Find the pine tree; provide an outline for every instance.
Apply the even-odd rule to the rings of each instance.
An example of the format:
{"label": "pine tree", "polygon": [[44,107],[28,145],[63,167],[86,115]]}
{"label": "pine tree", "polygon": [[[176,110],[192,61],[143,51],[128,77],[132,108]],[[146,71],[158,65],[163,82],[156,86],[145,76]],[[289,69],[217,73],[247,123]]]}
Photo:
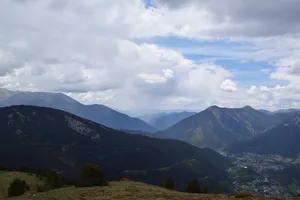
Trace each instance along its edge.
{"label": "pine tree", "polygon": [[195,179],[191,181],[188,183],[187,189],[186,187],[186,192],[191,193],[201,193],[201,190],[198,179]]}
{"label": "pine tree", "polygon": [[208,187],[204,187],[203,191],[201,191],[205,194],[208,194],[209,192],[209,191]]}
{"label": "pine tree", "polygon": [[221,194],[222,193],[221,190],[220,186],[218,185],[217,184],[214,190],[214,194]]}
{"label": "pine tree", "polygon": [[20,196],[24,194],[28,189],[29,191],[29,187],[23,179],[23,181],[18,178],[17,178],[13,180],[8,189],[8,197]]}
{"label": "pine tree", "polygon": [[171,190],[175,190],[176,188],[174,180],[170,178],[166,178],[168,179],[163,180],[161,184],[161,186],[167,189]]}
{"label": "pine tree", "polygon": [[92,164],[86,164],[88,165],[84,165],[79,179],[78,186],[81,187],[100,186],[105,186],[108,184],[104,175],[100,167],[96,165]]}

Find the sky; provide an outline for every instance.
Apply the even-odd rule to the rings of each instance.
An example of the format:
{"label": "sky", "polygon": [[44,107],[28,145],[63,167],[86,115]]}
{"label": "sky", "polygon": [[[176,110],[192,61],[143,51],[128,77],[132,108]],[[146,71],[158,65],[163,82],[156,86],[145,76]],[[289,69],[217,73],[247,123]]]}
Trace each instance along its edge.
{"label": "sky", "polygon": [[293,107],[300,108],[300,0],[274,0],[270,1],[250,0],[83,0],[0,0],[0,87],[12,90],[58,92],[62,92],[86,104],[103,104],[120,110],[200,110],[211,105],[226,107],[242,107],[249,104],[255,108],[273,110]]}

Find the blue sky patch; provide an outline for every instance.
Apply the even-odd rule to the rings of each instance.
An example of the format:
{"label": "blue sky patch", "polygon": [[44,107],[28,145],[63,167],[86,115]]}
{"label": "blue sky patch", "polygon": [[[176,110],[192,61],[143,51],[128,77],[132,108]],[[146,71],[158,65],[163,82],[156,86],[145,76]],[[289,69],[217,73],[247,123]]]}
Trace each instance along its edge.
{"label": "blue sky patch", "polygon": [[220,65],[234,74],[233,80],[237,82],[242,86],[247,87],[254,85],[264,85],[270,87],[274,87],[278,84],[287,84],[287,81],[270,80],[270,73],[274,71],[275,67],[270,65],[268,61],[264,62],[257,62],[247,56],[252,53],[256,52],[258,50],[252,43],[243,41],[223,40],[214,40],[208,41],[192,39],[187,39],[172,36],[168,37],[154,37],[141,40],[136,38],[135,42],[139,44],[144,43],[149,43],[153,44],[180,52],[188,59],[192,60],[197,63],[210,62]]}

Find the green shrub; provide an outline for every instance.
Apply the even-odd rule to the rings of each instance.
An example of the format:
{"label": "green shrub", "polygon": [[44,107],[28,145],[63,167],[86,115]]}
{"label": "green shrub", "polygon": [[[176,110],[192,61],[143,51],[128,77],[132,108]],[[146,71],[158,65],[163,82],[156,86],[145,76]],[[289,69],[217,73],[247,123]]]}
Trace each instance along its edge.
{"label": "green shrub", "polygon": [[221,189],[219,185],[216,185],[215,189],[214,190],[214,194],[221,194],[222,193]]}
{"label": "green shrub", "polygon": [[36,184],[37,193],[38,192],[42,192],[46,191],[46,189],[44,185],[42,185]]}
{"label": "green shrub", "polygon": [[79,187],[83,187],[100,186],[107,186],[108,184],[108,183],[100,167],[96,165],[92,164],[86,164],[88,165],[84,165],[77,185]]}
{"label": "green shrub", "polygon": [[170,178],[168,178],[166,179],[161,182],[161,187],[163,187],[170,190],[175,190],[176,189],[174,180]]}
{"label": "green shrub", "polygon": [[24,180],[22,181],[21,179],[17,178],[16,178],[11,182],[13,183],[10,183],[8,190],[8,197],[20,196],[24,194],[24,193],[30,189],[29,187]]}
{"label": "green shrub", "polygon": [[56,171],[48,170],[49,171],[44,171],[43,170],[42,175],[37,175],[37,177],[41,180],[43,180],[44,184],[42,185],[38,185],[37,183],[36,187],[38,192],[42,192],[51,190],[55,189],[62,188],[65,184],[61,176],[57,174],[57,172]]}
{"label": "green shrub", "polygon": [[207,194],[209,193],[209,191],[208,187],[204,187],[203,191],[202,192],[202,193]]}
{"label": "green shrub", "polygon": [[235,198],[243,198],[252,197],[253,195],[251,193],[247,192],[239,192],[235,194]]}
{"label": "green shrub", "polygon": [[58,172],[52,171],[48,171],[46,175],[45,184],[46,189],[51,190],[63,187],[63,183],[62,178],[56,173]]}
{"label": "green shrub", "polygon": [[201,193],[201,190],[198,179],[195,179],[191,181],[188,183],[187,189],[186,187],[186,192],[191,193]]}

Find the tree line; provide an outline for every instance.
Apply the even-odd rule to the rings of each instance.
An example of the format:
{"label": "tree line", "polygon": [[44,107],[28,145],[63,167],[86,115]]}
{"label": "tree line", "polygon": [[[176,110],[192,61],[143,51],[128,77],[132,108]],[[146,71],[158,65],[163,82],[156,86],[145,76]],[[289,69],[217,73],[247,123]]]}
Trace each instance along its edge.
{"label": "tree line", "polygon": [[[51,170],[47,170],[39,168],[34,170],[25,167],[18,170],[18,171],[34,175],[41,180],[44,184],[36,184],[36,188],[37,192],[42,192],[59,188],[71,186],[81,187],[100,186],[107,186],[108,182],[101,169],[99,166],[92,164],[84,165],[79,176],[77,180],[68,179],[64,177],[60,174],[55,171]],[[19,178],[15,178],[10,184],[7,191],[9,197],[20,196],[24,194],[25,192],[30,191],[30,188],[26,181]],[[0,171],[16,171],[11,169],[3,167],[0,167]]]}
{"label": "tree line", "polygon": [[[186,192],[189,193],[200,193],[209,194],[207,193],[221,194],[221,189],[219,185],[217,184],[214,189],[213,191],[209,191],[209,188],[206,186],[205,186],[202,188],[200,183],[198,179],[193,179],[187,184],[186,188]],[[171,178],[167,178],[162,181],[160,186],[170,190],[176,190],[176,186],[175,181]]]}
{"label": "tree line", "polygon": [[[42,180],[43,184],[37,184],[36,187],[37,192],[41,192],[55,189],[70,186],[80,187],[103,186],[108,186],[108,181],[101,168],[94,164],[87,164],[83,166],[79,176],[76,180],[68,179],[64,177],[60,174],[55,171],[51,170],[47,170],[39,168],[35,170],[31,170],[28,168],[23,168],[19,169],[19,171],[28,173],[33,174],[41,180]],[[9,197],[18,196],[22,195],[26,192],[30,190],[29,185],[25,181],[18,178],[15,178],[10,184],[7,192]],[[186,192],[191,193],[209,193],[220,194],[221,190],[219,185],[215,185],[214,191],[209,191],[208,187],[201,185],[198,179],[193,179],[187,184],[186,188]],[[161,187],[171,190],[176,190],[176,186],[175,182],[172,178],[168,178],[161,181]],[[13,171],[2,167],[0,167],[0,171]],[[128,181],[128,178],[121,178],[120,181]]]}

